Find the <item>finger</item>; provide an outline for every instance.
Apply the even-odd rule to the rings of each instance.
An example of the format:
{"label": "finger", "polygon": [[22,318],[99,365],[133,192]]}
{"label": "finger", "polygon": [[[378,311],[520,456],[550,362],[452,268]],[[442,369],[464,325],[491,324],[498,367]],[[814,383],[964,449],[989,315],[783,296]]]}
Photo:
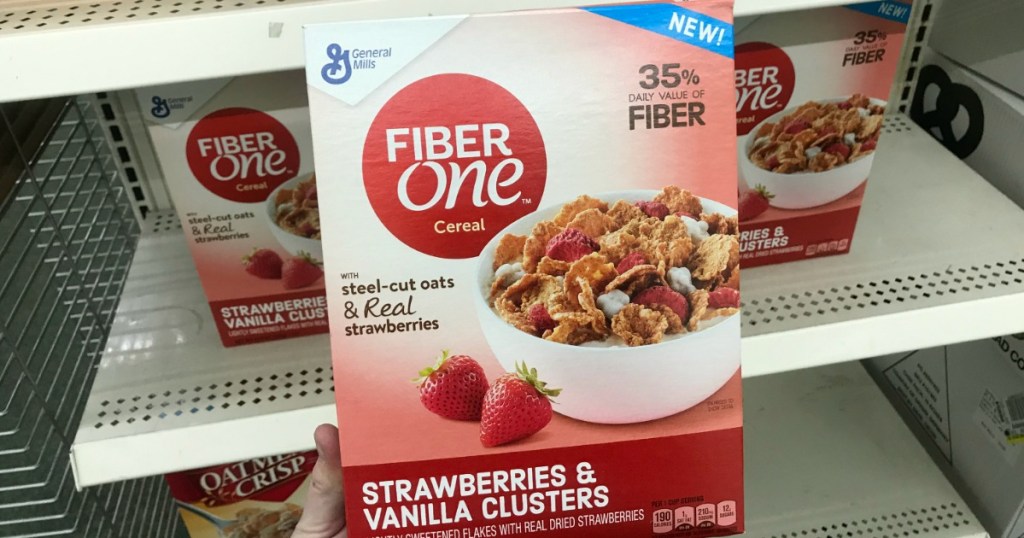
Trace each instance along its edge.
{"label": "finger", "polygon": [[325,538],[345,535],[340,533],[345,526],[344,501],[338,432],[334,426],[325,424],[315,429],[314,438],[318,454],[318,459],[310,475],[310,487],[303,514],[297,525],[294,537],[299,538]]}

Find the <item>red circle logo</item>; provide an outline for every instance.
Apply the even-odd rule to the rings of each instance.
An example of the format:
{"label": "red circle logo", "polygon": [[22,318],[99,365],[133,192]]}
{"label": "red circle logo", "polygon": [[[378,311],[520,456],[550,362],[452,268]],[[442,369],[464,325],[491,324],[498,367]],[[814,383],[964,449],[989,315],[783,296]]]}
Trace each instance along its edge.
{"label": "red circle logo", "polygon": [[783,50],[768,43],[754,42],[737,46],[735,52],[735,74],[737,105],[737,130],[739,135],[745,135],[766,118],[786,108],[792,95],[795,83],[795,71],[791,60]]}
{"label": "red circle logo", "polygon": [[236,202],[253,203],[264,201],[276,187],[297,175],[300,165],[300,153],[294,138],[285,126],[268,114],[247,108],[227,108],[210,114],[201,119],[191,131],[186,144],[186,157],[192,173],[206,189],[220,197]]}
{"label": "red circle logo", "polygon": [[422,79],[405,87],[389,100],[375,118],[366,137],[363,159],[363,178],[369,200],[379,219],[396,238],[417,251],[437,257],[454,259],[476,257],[487,242],[509,224],[536,208],[544,191],[547,169],[546,155],[541,134],[532,116],[518,99],[502,87],[486,79],[464,74],[443,74]]}

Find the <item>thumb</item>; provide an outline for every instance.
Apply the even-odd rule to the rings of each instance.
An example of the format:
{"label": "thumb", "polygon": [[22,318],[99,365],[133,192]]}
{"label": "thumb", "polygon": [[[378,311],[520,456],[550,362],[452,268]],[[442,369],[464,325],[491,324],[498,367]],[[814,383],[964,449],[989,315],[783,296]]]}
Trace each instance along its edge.
{"label": "thumb", "polygon": [[293,538],[344,538],[345,519],[344,500],[338,431],[336,427],[324,423],[315,430],[314,438],[318,454],[318,459],[310,474],[311,483],[303,513],[296,527]]}

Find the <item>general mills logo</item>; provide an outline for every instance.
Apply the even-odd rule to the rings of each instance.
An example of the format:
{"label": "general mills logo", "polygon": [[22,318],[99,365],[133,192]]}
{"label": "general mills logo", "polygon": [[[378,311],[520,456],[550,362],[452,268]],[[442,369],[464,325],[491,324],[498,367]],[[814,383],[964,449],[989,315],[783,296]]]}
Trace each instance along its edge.
{"label": "general mills logo", "polygon": [[321,71],[321,75],[324,81],[333,85],[339,85],[348,81],[352,74],[352,66],[350,60],[350,51],[343,49],[337,43],[333,43],[327,46],[326,52],[329,62],[322,67]]}
{"label": "general mills logo", "polygon": [[159,96],[153,96],[151,100],[154,106],[151,109],[151,114],[157,118],[165,118],[169,116],[171,112],[171,109],[167,100]]}

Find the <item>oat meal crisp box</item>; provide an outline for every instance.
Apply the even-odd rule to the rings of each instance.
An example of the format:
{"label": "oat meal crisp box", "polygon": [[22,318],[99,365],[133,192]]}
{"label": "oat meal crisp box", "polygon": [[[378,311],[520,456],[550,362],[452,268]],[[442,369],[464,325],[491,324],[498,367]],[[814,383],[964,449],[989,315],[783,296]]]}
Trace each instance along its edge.
{"label": "oat meal crisp box", "polygon": [[742,420],[739,360],[739,268],[731,2],[723,1],[638,4],[504,14],[313,25],[306,28],[307,75],[323,222],[324,256],[350,537],[468,537],[537,535],[575,537],[700,536],[736,534],[743,531]]}
{"label": "oat meal crisp box", "polygon": [[751,267],[849,252],[866,185],[880,140],[882,123],[911,8],[910,1],[884,0],[843,6],[736,19],[736,101],[740,180],[741,258],[745,267]]}
{"label": "oat meal crisp box", "polygon": [[200,81],[139,89],[136,95],[212,311],[217,330],[225,346],[328,332],[323,279],[319,213],[305,92],[301,70],[253,76]]}
{"label": "oat meal crisp box", "polygon": [[254,459],[240,462],[169,474],[165,478],[178,507],[179,512],[191,538],[290,538],[301,514],[310,484],[309,475],[317,459],[316,450]]}

